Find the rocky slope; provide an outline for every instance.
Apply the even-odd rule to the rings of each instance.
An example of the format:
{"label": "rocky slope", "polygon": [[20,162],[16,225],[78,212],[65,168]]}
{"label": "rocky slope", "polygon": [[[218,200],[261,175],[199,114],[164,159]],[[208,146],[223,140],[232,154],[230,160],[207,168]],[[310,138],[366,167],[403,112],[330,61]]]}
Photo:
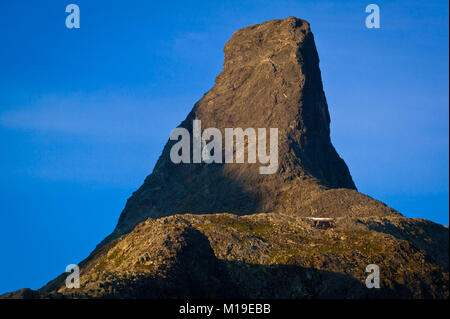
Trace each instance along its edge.
{"label": "rocky slope", "polygon": [[[449,237],[448,228],[425,220],[407,218],[379,201],[358,192],[346,165],[336,152],[330,140],[330,118],[321,79],[318,56],[309,24],[304,20],[289,18],[251,26],[235,32],[225,46],[224,67],[213,88],[200,99],[180,126],[192,131],[192,119],[200,119],[203,127],[279,128],[279,170],[273,175],[259,175],[259,164],[173,164],[169,156],[173,141],[167,143],[152,173],[127,202],[114,232],[101,243],[87,259],[80,263],[81,289],[69,289],[64,286],[65,273],[37,291],[27,289],[7,294],[2,298],[168,298],[191,297],[312,298],[380,298],[385,297],[412,298],[448,298],[448,248]],[[381,289],[368,289],[365,285],[365,267],[370,264],[379,265],[381,275]]]}
{"label": "rocky slope", "polygon": [[[81,289],[69,289],[65,287],[63,274],[37,292],[21,291],[4,297],[57,298],[221,298],[228,297],[249,298],[448,298],[448,229],[432,222],[398,216],[382,217],[341,217],[328,220],[314,220],[310,218],[274,213],[267,213],[242,216],[224,213],[204,215],[176,215],[142,222],[131,232],[98,249],[81,264]],[[368,289],[364,284],[366,276],[365,269],[368,264],[376,264],[380,267],[381,289]]]}

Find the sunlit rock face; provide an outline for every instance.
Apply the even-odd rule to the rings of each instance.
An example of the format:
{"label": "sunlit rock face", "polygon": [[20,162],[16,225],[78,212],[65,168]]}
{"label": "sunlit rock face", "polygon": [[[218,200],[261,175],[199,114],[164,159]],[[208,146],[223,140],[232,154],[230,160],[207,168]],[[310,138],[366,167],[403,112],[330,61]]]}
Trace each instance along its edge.
{"label": "sunlit rock face", "polygon": [[[25,289],[3,295],[3,298],[306,298],[448,298],[449,228],[424,220],[407,218],[379,201],[358,192],[346,165],[336,152],[330,141],[330,118],[321,79],[318,56],[309,24],[304,20],[290,18],[270,21],[238,30],[226,44],[224,66],[213,88],[199,100],[180,126],[193,136],[193,120],[200,120],[203,128],[215,127],[222,132],[227,128],[278,128],[278,166],[274,174],[260,174],[260,163],[193,163],[192,153],[189,163],[174,164],[169,154],[176,140],[169,140],[153,171],[128,201],[115,230],[80,265],[80,288],[70,289],[65,286],[66,274],[62,274],[37,291]],[[366,287],[367,265],[376,265],[381,271],[380,289]]]}
{"label": "sunlit rock face", "polygon": [[[121,216],[113,237],[128,232],[139,222],[149,217],[155,218],[180,213],[208,213],[231,212],[239,215],[299,207],[309,198],[317,193],[332,188],[356,189],[346,164],[335,151],[330,139],[330,118],[321,78],[318,55],[309,25],[306,21],[294,18],[275,20],[237,30],[225,45],[223,71],[217,76],[214,87],[197,102],[187,117],[180,125],[193,134],[193,120],[200,120],[202,129],[213,127],[224,133],[225,128],[267,128],[278,128],[278,165],[274,174],[259,174],[260,163],[206,164],[173,164],[169,152],[176,141],[168,141],[153,171],[129,200]],[[292,214],[311,214],[293,208]]]}

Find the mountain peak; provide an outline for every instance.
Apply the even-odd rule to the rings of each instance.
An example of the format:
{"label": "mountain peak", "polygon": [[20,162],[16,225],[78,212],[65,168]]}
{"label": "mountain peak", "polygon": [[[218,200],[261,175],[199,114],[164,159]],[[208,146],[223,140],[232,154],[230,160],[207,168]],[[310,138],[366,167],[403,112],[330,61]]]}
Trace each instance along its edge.
{"label": "mountain peak", "polygon": [[[217,76],[214,87],[198,101],[179,127],[186,129],[192,136],[194,119],[201,121],[202,129],[217,128],[224,135],[225,128],[259,129],[257,128],[277,129],[277,169],[274,174],[260,175],[260,163],[176,163],[171,160],[170,151],[177,141],[169,140],[156,164],[153,172],[128,201],[111,239],[128,232],[138,223],[150,217],[154,218],[181,213],[212,213],[227,212],[243,215],[258,212],[275,211],[283,206],[284,212],[288,207],[299,207],[305,199],[312,199],[312,194],[338,188],[357,190],[346,165],[335,150],[330,139],[330,117],[322,83],[318,56],[309,22],[291,17],[283,20],[274,20],[237,30],[225,45],[223,71]],[[291,197],[288,203],[285,197]]]}
{"label": "mountain peak", "polygon": [[[339,157],[330,140],[330,118],[321,79],[318,56],[312,34],[306,21],[291,17],[283,20],[273,20],[237,31],[226,44],[224,66],[213,88],[198,101],[182,123],[174,130],[151,174],[127,202],[114,232],[101,243],[90,256],[80,263],[80,289],[71,289],[64,284],[68,274],[62,274],[37,291],[26,289],[4,295],[0,298],[310,298],[448,298],[448,228],[425,220],[407,218],[384,204],[357,191],[345,162]],[[367,289],[367,266],[382,270],[380,289]],[[248,133],[240,148],[229,147],[226,133],[239,128]],[[219,141],[213,155],[203,152],[212,143],[205,132],[215,132],[213,142]],[[269,164],[263,160],[269,148],[271,170],[261,173],[261,166]],[[258,149],[258,161],[250,161],[253,145]],[[260,135],[270,134],[269,147]],[[247,160],[239,163],[242,154]],[[180,144],[182,152],[174,151]],[[210,155],[216,159],[209,164]]]}

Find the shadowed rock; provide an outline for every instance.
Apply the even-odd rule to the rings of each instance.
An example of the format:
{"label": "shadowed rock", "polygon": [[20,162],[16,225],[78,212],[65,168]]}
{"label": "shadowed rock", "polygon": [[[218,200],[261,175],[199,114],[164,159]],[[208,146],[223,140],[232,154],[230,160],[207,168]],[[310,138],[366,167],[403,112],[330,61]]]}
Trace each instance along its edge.
{"label": "shadowed rock", "polygon": [[[311,222],[310,218],[292,216],[275,213],[240,216],[230,214],[176,215],[142,222],[131,232],[100,248],[80,264],[80,289],[67,289],[64,284],[67,274],[63,274],[36,292],[30,290],[7,294],[2,298],[443,298],[448,297],[448,229],[428,221],[409,219],[401,216],[352,218],[348,217],[335,218],[327,227]],[[380,289],[368,289],[365,285],[367,264],[377,264],[381,272]],[[438,244],[438,240],[446,239],[447,243]]]}

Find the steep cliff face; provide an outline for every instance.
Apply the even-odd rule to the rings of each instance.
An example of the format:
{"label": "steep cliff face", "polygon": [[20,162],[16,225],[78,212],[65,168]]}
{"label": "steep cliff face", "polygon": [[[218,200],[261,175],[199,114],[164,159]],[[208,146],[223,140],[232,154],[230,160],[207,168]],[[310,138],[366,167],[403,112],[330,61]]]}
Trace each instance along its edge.
{"label": "steep cliff face", "polygon": [[[267,22],[237,31],[225,46],[224,67],[213,88],[200,99],[180,126],[193,135],[193,120],[199,119],[203,128],[214,127],[223,132],[227,128],[278,128],[278,168],[274,174],[260,174],[260,163],[186,163],[174,164],[170,158],[170,151],[176,141],[169,140],[152,173],[127,202],[116,228],[80,266],[81,288],[68,290],[64,284],[66,274],[61,275],[37,291],[27,289],[7,294],[2,298],[170,298],[239,297],[262,298],[343,298],[389,297],[410,298],[448,298],[449,262],[449,229],[425,220],[409,219],[382,203],[358,192],[346,165],[336,152],[330,140],[330,118],[321,80],[318,56],[308,22],[295,18]],[[365,284],[366,268],[368,264],[377,264],[381,270],[381,289],[368,289]]]}
{"label": "steep cliff face", "polygon": [[[235,32],[224,48],[225,56],[223,70],[217,77],[214,87],[199,100],[180,127],[186,128],[193,135],[193,119],[201,120],[202,128],[216,127],[224,134],[224,128],[268,128],[278,128],[278,170],[273,174],[259,174],[260,163],[248,164],[174,164],[170,158],[170,150],[176,141],[168,141],[152,173],[128,201],[111,239],[128,232],[139,222],[149,217],[156,218],[177,213],[207,213],[230,212],[241,215],[250,213],[274,211],[281,207],[298,207],[307,199],[317,193],[332,188],[345,188],[352,191],[356,188],[345,162],[339,157],[330,140],[330,118],[321,79],[318,55],[309,25],[306,21],[294,18],[275,20],[248,27]],[[311,215],[309,211],[295,210],[297,214]]]}

